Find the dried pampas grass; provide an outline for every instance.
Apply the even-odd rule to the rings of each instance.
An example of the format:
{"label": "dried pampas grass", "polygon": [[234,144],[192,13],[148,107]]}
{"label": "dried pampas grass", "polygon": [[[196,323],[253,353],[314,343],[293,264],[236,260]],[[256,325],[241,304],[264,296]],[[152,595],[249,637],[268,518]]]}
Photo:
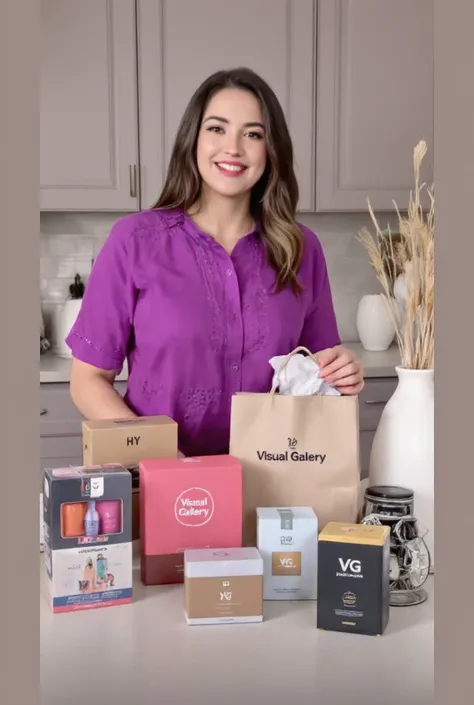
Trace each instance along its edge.
{"label": "dried pampas grass", "polygon": [[[403,217],[394,201],[399,223],[399,241],[394,245],[390,231],[383,233],[375,216],[368,198],[368,208],[376,233],[372,235],[367,228],[360,229],[358,237],[367,250],[371,264],[382,287],[386,302],[394,324],[403,367],[410,369],[433,369],[434,363],[434,188],[420,183],[420,168],[427,151],[426,141],[420,141],[414,150],[415,189],[410,192],[407,215]],[[397,302],[393,297],[393,284],[400,270],[404,272],[407,285],[406,310],[402,316]],[[421,204],[421,196],[425,188],[431,204],[426,214]]]}

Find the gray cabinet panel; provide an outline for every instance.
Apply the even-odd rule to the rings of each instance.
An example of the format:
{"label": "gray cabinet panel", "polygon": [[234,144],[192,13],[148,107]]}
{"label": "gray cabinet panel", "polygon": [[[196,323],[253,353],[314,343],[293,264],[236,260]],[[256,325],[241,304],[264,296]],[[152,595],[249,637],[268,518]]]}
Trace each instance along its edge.
{"label": "gray cabinet panel", "polygon": [[74,436],[40,437],[40,452],[41,458],[74,457],[82,456],[82,435],[74,435]]}
{"label": "gray cabinet panel", "polygon": [[138,193],[133,192],[129,169],[138,166],[137,68],[134,0],[41,0],[40,115],[40,201],[42,210],[77,211],[138,211]]}
{"label": "gray cabinet panel", "polygon": [[367,479],[369,471],[370,455],[373,441],[375,435],[375,431],[362,431],[360,434],[360,452],[361,474],[361,479]]}
{"label": "gray cabinet panel", "polygon": [[366,200],[369,196],[374,210],[393,210],[393,198],[403,210],[406,205],[413,182],[412,150],[420,139],[425,139],[429,150],[423,166],[422,180],[431,183],[433,176],[434,145],[433,96],[433,1],[428,0],[318,0],[316,162],[316,211],[367,211]]}
{"label": "gray cabinet panel", "polygon": [[[40,436],[77,435],[81,434],[81,423],[84,417],[80,414],[72,402],[68,383],[40,384]],[[116,382],[114,387],[123,397],[126,391],[126,382]]]}
{"label": "gray cabinet panel", "polygon": [[[81,424],[83,417],[76,409],[71,399],[68,383],[40,384],[40,443],[39,480],[41,488],[44,469],[82,464],[82,429]],[[123,396],[126,390],[127,382],[117,382],[114,386],[119,393]]]}
{"label": "gray cabinet panel", "polygon": [[359,397],[359,420],[361,432],[366,431],[375,431],[378,425],[383,409],[395,391],[397,384],[397,378],[372,378],[366,380],[366,384],[362,392]]}
{"label": "gray cabinet panel", "polygon": [[219,0],[162,0],[138,0],[139,72],[139,95],[142,208],[148,208],[156,199],[162,187],[176,132],[187,103],[201,82],[214,71],[241,66],[250,67],[269,82],[280,101],[287,119],[294,146],[295,164],[300,190],[299,211],[314,211],[314,151],[315,99],[314,70],[315,35],[315,6],[313,0],[242,0],[238,3]]}
{"label": "gray cabinet panel", "polygon": [[64,383],[60,384],[42,384],[40,390],[40,436],[74,435],[81,432],[81,422],[83,417],[77,410],[71,400],[69,388],[69,384]]}

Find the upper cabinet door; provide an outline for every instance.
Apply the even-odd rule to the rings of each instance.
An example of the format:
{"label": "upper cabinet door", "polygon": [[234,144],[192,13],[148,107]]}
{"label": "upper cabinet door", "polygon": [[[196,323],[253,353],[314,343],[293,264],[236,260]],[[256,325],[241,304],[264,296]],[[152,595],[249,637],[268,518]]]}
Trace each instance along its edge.
{"label": "upper cabinet door", "polygon": [[41,32],[40,137],[40,202],[42,210],[104,210],[130,211],[138,209],[138,141],[135,0],[41,0]]}
{"label": "upper cabinet door", "polygon": [[430,184],[433,178],[433,0],[319,0],[317,76],[316,207],[318,211],[366,210],[368,196],[375,210],[393,210],[392,198],[404,210],[414,183],[413,168],[413,149],[420,139],[427,140],[428,152],[423,165],[422,179]]}
{"label": "upper cabinet door", "polygon": [[138,0],[140,138],[142,194],[142,208],[150,207],[158,196],[162,187],[178,125],[189,99],[202,81],[215,71],[240,66],[251,68],[268,81],[280,100],[288,122],[294,145],[295,163],[300,190],[299,210],[312,210],[315,190],[314,177],[314,70],[315,10],[313,0],[144,0]]}

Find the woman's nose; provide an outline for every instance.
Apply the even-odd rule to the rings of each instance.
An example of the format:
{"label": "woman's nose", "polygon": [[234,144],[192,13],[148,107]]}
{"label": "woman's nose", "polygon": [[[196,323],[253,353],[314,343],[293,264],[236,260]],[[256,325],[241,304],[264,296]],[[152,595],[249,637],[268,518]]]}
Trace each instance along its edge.
{"label": "woman's nose", "polygon": [[229,155],[236,156],[242,153],[242,147],[240,137],[237,135],[228,135],[226,141],[225,150]]}

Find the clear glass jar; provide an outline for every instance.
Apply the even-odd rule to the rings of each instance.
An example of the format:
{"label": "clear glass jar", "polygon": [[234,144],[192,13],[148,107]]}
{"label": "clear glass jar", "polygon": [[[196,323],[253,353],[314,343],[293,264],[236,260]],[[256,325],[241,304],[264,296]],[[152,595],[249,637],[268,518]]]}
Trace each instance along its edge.
{"label": "clear glass jar", "polygon": [[413,516],[414,510],[414,492],[406,488],[394,486],[373,486],[366,489],[364,496],[363,518],[372,515],[377,515],[380,520],[389,524],[395,523],[405,516]]}

